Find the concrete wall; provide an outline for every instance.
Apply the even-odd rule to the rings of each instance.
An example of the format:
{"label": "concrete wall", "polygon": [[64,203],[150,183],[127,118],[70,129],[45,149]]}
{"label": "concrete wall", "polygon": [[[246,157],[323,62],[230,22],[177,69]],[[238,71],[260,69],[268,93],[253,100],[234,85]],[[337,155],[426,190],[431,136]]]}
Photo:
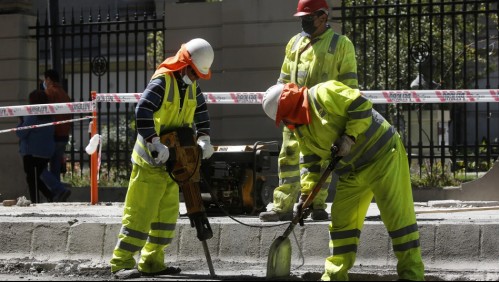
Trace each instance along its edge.
{"label": "concrete wall", "polygon": [[[301,30],[300,22],[292,15],[296,9],[296,1],[284,0],[232,0],[212,3],[193,3],[175,4],[173,0],[164,5],[166,18],[166,47],[168,55],[173,55],[178,49],[181,43],[195,37],[201,37],[209,41],[215,49],[215,60],[213,66],[213,75],[211,80],[199,82],[204,92],[233,91],[264,91],[277,81],[284,56],[285,47],[290,38]],[[282,131],[275,127],[274,123],[266,117],[260,105],[209,105],[212,124],[212,139],[214,143],[221,145],[231,145],[252,144],[256,141],[280,140]],[[341,32],[340,27],[333,26],[336,31]]]}
{"label": "concrete wall", "polygon": [[[166,44],[167,56],[175,54],[181,43],[196,37],[202,37],[209,41],[215,49],[215,58],[212,80],[200,82],[204,92],[227,91],[264,91],[277,81],[284,54],[285,46],[289,39],[301,29],[299,20],[292,16],[296,8],[296,1],[282,0],[236,0],[208,3],[193,3],[177,4],[175,0],[156,1],[157,14],[162,15],[163,9],[166,16]],[[35,19],[32,15],[33,6],[43,11],[46,7],[43,2],[28,0],[18,1],[8,0],[0,0],[0,13],[3,5],[8,12],[0,16],[0,45],[3,50],[0,54],[0,79],[3,83],[3,91],[0,100],[1,106],[26,104],[25,97],[35,86],[36,42],[28,37],[29,27],[35,25]],[[212,142],[216,145],[232,145],[253,144],[258,141],[281,140],[281,129],[276,128],[273,122],[267,118],[259,105],[210,105],[212,124]],[[4,158],[0,165],[0,175],[3,182],[0,186],[0,200],[27,195],[27,190],[15,133],[0,134],[0,152]],[[86,12],[92,5],[106,7],[105,1],[78,2],[79,7],[66,7],[72,3],[60,1],[59,9],[81,9]],[[18,120],[1,118],[2,128],[13,128]],[[334,28],[339,31],[339,27]]]}
{"label": "concrete wall", "polygon": [[[35,18],[31,12],[31,1],[16,1],[2,0],[0,3],[0,82],[2,86],[2,90],[0,94],[0,106],[27,104],[26,103],[29,92],[36,88],[36,41],[28,37],[29,31],[28,27],[35,23]],[[25,179],[21,158],[18,152],[18,139],[15,133],[5,133],[0,135],[0,154],[1,158],[0,167],[0,200],[7,199],[21,195],[27,195],[27,186]],[[5,129],[15,127],[18,122],[18,118],[0,118],[0,128]]]}

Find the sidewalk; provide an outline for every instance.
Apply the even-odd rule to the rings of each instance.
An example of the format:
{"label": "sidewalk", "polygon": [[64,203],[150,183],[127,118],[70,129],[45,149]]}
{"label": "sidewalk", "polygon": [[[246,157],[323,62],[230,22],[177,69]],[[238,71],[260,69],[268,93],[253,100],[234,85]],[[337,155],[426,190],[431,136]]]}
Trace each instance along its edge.
{"label": "sidewalk", "polygon": [[[14,206],[8,207],[0,206],[0,240],[2,247],[0,254],[0,262],[16,259],[27,259],[48,262],[67,260],[83,261],[88,264],[106,265],[111,257],[121,225],[122,203],[100,203],[96,205],[85,203],[45,203],[23,207]],[[478,210],[459,212],[465,209],[493,206],[499,206],[498,202],[476,202],[440,201],[416,203],[417,220],[420,228],[423,257],[426,267],[429,271],[484,273],[485,277],[499,278],[499,210]],[[289,224],[275,226],[277,223],[262,223],[256,216],[235,216],[234,218],[247,225],[242,225],[227,217],[208,217],[215,236],[207,242],[211,255],[215,263],[231,262],[266,265],[269,248],[274,239],[281,235]],[[396,260],[392,252],[390,239],[379,217],[379,211],[375,204],[371,204],[360,240],[356,266],[363,268],[370,267],[395,271]],[[290,236],[293,250],[292,268],[304,264],[305,268],[321,269],[325,259],[329,254],[328,244],[329,240],[328,225],[330,221],[314,222],[307,220],[304,227],[296,226],[295,234],[305,258],[304,263],[300,255],[299,248],[293,235]],[[195,229],[191,227],[182,203],[176,237],[167,250],[166,261],[197,261],[206,264],[202,246],[196,237]],[[199,267],[208,269],[205,264]]]}

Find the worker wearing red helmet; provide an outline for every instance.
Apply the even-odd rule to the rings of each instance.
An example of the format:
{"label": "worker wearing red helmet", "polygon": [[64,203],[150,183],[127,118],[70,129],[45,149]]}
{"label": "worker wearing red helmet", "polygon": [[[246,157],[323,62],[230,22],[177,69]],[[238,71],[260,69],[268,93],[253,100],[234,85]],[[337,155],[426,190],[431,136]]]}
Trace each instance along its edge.
{"label": "worker wearing red helmet", "polygon": [[[293,82],[300,87],[311,87],[319,83],[331,80],[337,80],[352,88],[358,88],[357,70],[354,46],[348,38],[333,31],[327,22],[329,7],[325,0],[299,0],[295,17],[300,17],[302,25],[302,31],[291,38],[286,47],[285,57],[277,83],[282,84]],[[260,213],[260,220],[265,221],[291,220],[293,215],[293,208],[300,193],[301,186],[299,165],[304,165],[313,160],[307,159],[300,159],[297,141],[292,131],[283,127],[283,140],[278,162],[279,166],[279,186],[274,190],[273,210]],[[311,215],[313,220],[328,220],[328,214],[325,209],[331,178],[329,178],[313,202],[313,211]]]}

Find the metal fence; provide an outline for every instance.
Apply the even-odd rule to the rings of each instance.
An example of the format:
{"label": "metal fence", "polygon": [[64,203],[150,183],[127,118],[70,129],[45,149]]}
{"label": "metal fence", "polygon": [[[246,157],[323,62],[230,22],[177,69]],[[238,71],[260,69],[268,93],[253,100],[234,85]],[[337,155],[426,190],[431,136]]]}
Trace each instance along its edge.
{"label": "metal fence", "polygon": [[[99,10],[87,15],[64,12],[59,24],[51,24],[49,20],[50,16],[38,17],[36,26],[32,27],[37,43],[38,58],[37,65],[37,77],[43,76],[44,70],[55,67],[54,58],[60,61],[60,77],[65,77],[64,86],[73,101],[91,101],[90,93],[93,89],[100,93],[115,93],[136,91],[136,89],[144,89],[156,65],[163,60],[165,52],[163,43],[164,25],[164,17],[158,17],[153,13],[144,13],[133,12],[122,14]],[[136,134],[133,125],[135,104],[99,103],[98,130],[103,137],[101,175],[101,179],[127,179],[131,170],[130,157]],[[88,122],[82,121],[72,125],[71,139],[66,151],[69,171],[74,175],[88,174],[89,158],[84,149],[89,139]],[[40,23],[40,18],[46,19]]]}
{"label": "metal fence", "polygon": [[[414,0],[343,0],[341,7],[334,7],[332,20],[342,22],[342,33],[348,36],[354,44],[356,48],[360,88],[364,90],[439,89],[498,89],[498,16],[497,1],[491,0],[458,1]],[[450,166],[451,171],[477,174],[488,170],[493,161],[499,157],[499,103],[461,103],[463,97],[455,96],[456,104],[404,104],[390,105],[378,108],[398,129],[404,139],[411,163],[417,163],[421,175],[425,169],[433,170]]]}
{"label": "metal fence", "polygon": [[[443,89],[498,89],[498,39],[497,0],[467,1],[401,0],[373,1],[343,0],[341,7],[334,7],[332,20],[343,23],[342,33],[348,36],[356,47],[360,88],[364,90]],[[86,15],[63,11],[61,21],[55,24],[48,22],[49,16],[40,17],[35,26],[31,28],[37,41],[37,78],[59,56],[61,77],[65,78],[64,84],[73,101],[89,101],[91,89],[101,93],[129,92],[144,89],[156,65],[164,58],[164,17],[157,17],[154,13],[130,12],[115,13],[97,10]],[[377,107],[398,129],[404,139],[411,163],[417,168],[420,176],[428,166],[431,174],[438,166],[451,165],[452,171],[476,174],[487,170],[499,154],[499,103],[457,103],[453,104],[396,104]],[[131,169],[130,156],[135,138],[133,104],[106,103],[99,105],[99,132],[104,136],[100,185],[105,186],[104,179],[127,181]],[[84,149],[88,141],[88,122],[74,123],[71,134],[72,139],[67,148],[68,168],[72,174],[84,174],[89,165],[89,158]]]}

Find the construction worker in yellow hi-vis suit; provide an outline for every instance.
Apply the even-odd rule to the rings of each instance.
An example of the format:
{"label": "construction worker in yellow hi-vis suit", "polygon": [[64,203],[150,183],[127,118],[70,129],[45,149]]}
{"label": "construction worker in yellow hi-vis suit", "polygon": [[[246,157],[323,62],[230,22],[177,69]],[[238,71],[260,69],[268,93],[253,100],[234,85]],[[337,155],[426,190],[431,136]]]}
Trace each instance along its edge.
{"label": "construction worker in yellow hi-vis suit", "polygon": [[359,90],[351,88],[337,81],[332,80],[309,88],[298,86],[292,83],[275,85],[268,89],[263,99],[263,109],[269,117],[275,120],[277,127],[282,120],[284,124],[297,137],[297,149],[303,161],[300,165],[301,175],[301,193],[300,202],[304,202],[313,189],[331,158],[330,148],[334,143],[339,149],[337,155],[342,157],[334,171],[338,178],[336,194],[331,208],[330,241],[331,256],[326,259],[322,280],[329,281],[348,280],[348,270],[354,265],[361,232],[367,211],[374,196],[379,208],[383,222],[391,238],[393,250],[398,260],[397,269],[399,280],[424,280],[424,265],[422,261],[418,227],[414,210],[409,165],[405,148],[398,133],[379,113],[372,108],[372,103],[361,95]]}
{"label": "construction worker in yellow hi-vis suit", "polygon": [[[329,7],[325,0],[299,0],[295,16],[301,19],[303,31],[293,36],[287,44],[285,56],[277,83],[280,84],[292,82],[300,86],[310,87],[316,84],[330,80],[338,80],[352,88],[358,88],[357,71],[357,65],[354,46],[348,38],[333,31],[328,24],[328,17]],[[263,212],[258,215],[262,221],[268,221],[291,220],[293,213],[293,208],[299,195],[300,187],[300,175],[299,166],[301,161],[297,149],[297,142],[293,132],[284,127],[283,130],[282,145],[278,160],[278,166],[279,186],[274,190],[273,199],[273,207],[271,211]],[[331,178],[324,183],[322,189],[314,200],[313,205],[314,209],[311,215],[312,220],[328,220],[328,214],[325,210]]]}

